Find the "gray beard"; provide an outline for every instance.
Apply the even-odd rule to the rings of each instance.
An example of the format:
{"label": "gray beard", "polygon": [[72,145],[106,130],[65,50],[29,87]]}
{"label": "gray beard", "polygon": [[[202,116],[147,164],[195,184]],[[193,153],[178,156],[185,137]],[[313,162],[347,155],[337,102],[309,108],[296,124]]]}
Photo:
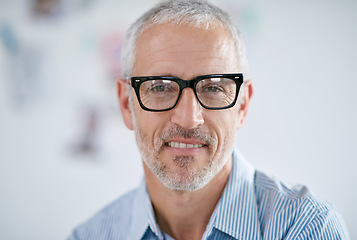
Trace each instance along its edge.
{"label": "gray beard", "polygon": [[[178,156],[174,157],[173,162],[175,163],[179,170],[175,172],[170,171],[166,164],[159,161],[159,156],[165,144],[165,139],[174,136],[196,138],[203,142],[205,142],[212,156],[212,146],[216,146],[216,140],[208,133],[203,132],[199,129],[191,130],[185,130],[178,126],[172,128],[164,134],[159,139],[155,139],[154,147],[158,149],[150,149],[148,145],[148,139],[144,134],[142,130],[138,128],[136,124],[134,124],[134,129],[138,146],[145,164],[159,179],[167,188],[179,191],[194,191],[202,188],[208,184],[212,179],[223,168],[230,156],[218,156],[216,160],[212,157],[206,160],[205,166],[199,169],[194,169],[192,166],[196,160],[194,156]],[[229,146],[232,145],[225,142],[222,146]],[[223,154],[227,152],[227,149],[222,149]]]}

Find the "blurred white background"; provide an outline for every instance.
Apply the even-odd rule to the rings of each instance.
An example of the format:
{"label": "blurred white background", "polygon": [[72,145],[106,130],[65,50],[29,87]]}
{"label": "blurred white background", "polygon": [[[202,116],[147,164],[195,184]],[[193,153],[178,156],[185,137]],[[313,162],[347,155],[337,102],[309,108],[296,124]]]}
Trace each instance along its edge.
{"label": "blurred white background", "polygon": [[[0,239],[9,240],[25,239],[48,240],[66,239],[73,228],[87,219],[104,206],[138,184],[142,177],[142,167],[132,132],[126,129],[121,119],[116,97],[115,78],[120,71],[118,67],[118,55],[124,34],[130,23],[159,0],[72,0],[12,1],[0,0]],[[258,169],[275,176],[290,184],[303,184],[308,186],[312,192],[336,205],[346,222],[352,239],[357,239],[355,224],[356,208],[354,202],[357,196],[357,126],[357,80],[355,71],[357,51],[357,2],[353,0],[276,1],[216,0],[217,4],[230,12],[240,27],[247,46],[250,68],[249,78],[253,80],[255,91],[246,123],[237,135],[237,146]]]}

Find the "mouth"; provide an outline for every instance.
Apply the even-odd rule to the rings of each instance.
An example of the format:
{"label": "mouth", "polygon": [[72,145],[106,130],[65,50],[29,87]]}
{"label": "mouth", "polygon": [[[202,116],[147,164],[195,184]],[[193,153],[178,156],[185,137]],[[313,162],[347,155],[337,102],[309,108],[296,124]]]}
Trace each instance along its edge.
{"label": "mouth", "polygon": [[166,146],[174,148],[184,149],[188,149],[201,148],[207,146],[203,144],[188,144],[180,142],[176,142],[173,141],[165,143]]}

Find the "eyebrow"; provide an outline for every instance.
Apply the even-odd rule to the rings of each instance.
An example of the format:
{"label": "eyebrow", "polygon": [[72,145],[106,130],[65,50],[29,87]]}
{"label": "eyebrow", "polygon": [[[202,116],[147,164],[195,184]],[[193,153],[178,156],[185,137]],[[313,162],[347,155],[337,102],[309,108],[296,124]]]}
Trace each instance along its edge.
{"label": "eyebrow", "polygon": [[[182,78],[177,76],[178,75],[174,75],[170,73],[166,73],[164,74],[154,74],[149,76],[153,76],[168,77],[173,77],[178,78],[182,80],[187,80],[187,81],[195,79],[198,77],[209,75],[217,75],[217,73],[207,74],[203,74],[195,75],[193,78],[185,79]],[[145,75],[148,76],[150,75]]]}

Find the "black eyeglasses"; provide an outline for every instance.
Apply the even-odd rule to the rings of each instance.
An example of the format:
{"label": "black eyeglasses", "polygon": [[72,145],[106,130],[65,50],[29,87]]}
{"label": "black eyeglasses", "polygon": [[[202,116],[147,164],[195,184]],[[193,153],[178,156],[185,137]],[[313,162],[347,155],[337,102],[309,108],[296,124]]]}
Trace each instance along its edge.
{"label": "black eyeglasses", "polygon": [[234,106],[237,100],[240,87],[243,83],[243,73],[237,73],[235,74],[216,74],[199,76],[191,80],[183,80],[177,77],[156,76],[134,77],[129,77],[131,86],[134,88],[138,101],[142,109],[149,111],[153,111],[157,112],[170,110],[174,108],[179,100],[183,89],[188,87],[193,89],[195,95],[202,107],[213,110],[227,109]]}

